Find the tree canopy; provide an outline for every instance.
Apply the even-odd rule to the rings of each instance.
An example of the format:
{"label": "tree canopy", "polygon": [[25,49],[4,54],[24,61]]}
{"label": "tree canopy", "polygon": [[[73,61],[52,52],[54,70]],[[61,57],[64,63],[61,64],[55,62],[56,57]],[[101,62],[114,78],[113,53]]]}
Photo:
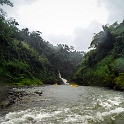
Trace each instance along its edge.
{"label": "tree canopy", "polygon": [[53,46],[52,44],[47,41],[46,41],[41,37],[42,33],[39,31],[34,31],[30,32],[28,28],[24,28],[20,30],[18,27],[18,23],[15,19],[11,18],[9,19],[5,20],[0,20],[0,66],[0,77],[7,79],[13,84],[20,85],[25,85],[23,84],[29,85],[37,83],[40,84],[40,82],[51,84],[56,83],[60,84],[61,82],[58,75],[58,70],[59,70],[62,76],[68,79],[70,79],[74,73],[77,64],[82,61],[83,57],[82,53],[74,50],[74,47],[69,47],[68,45],[64,44],[58,44],[57,46]]}
{"label": "tree canopy", "polygon": [[8,0],[0,0],[0,4],[3,5],[5,4],[10,6],[13,7],[13,3]]}
{"label": "tree canopy", "polygon": [[119,24],[116,22],[111,25],[106,25],[101,27],[103,27],[103,31],[98,32],[100,33],[95,34],[92,41],[91,40],[90,48],[94,48],[88,52],[85,56],[73,78],[73,80],[82,85],[94,85],[105,86],[116,89],[124,89],[124,73],[123,69],[124,65],[123,66],[124,60],[123,62],[124,54],[124,20],[123,22]]}

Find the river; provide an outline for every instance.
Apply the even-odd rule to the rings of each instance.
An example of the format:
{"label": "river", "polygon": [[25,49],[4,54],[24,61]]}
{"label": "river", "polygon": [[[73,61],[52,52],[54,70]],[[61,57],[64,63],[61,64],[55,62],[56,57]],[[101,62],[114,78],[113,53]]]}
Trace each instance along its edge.
{"label": "river", "polygon": [[69,85],[56,85],[58,86],[51,85],[47,85],[49,86],[41,87],[35,87],[30,88],[16,89],[17,90],[27,90],[28,92],[41,91],[43,92],[42,96],[36,95],[35,94],[31,96],[25,96],[19,103],[14,105],[10,108],[9,108],[7,113],[4,115],[0,117],[0,124],[124,124],[124,92],[121,92],[108,89],[104,88],[96,87],[84,86],[72,87]]}

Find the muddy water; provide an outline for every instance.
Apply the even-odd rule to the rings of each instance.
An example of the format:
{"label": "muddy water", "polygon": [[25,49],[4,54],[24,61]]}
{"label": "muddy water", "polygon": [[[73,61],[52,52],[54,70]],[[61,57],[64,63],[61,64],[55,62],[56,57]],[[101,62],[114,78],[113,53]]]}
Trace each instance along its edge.
{"label": "muddy water", "polygon": [[[23,97],[19,102],[10,108],[8,109],[8,113],[0,117],[0,124],[124,124],[124,94],[123,92],[115,91],[103,88],[93,87],[82,86],[76,87],[72,87],[69,85],[59,85],[57,86],[50,86],[21,89],[16,89],[19,90],[27,90],[25,91],[32,93],[30,94],[32,95]],[[42,91],[43,93],[41,96],[37,94],[34,94],[34,91]]]}

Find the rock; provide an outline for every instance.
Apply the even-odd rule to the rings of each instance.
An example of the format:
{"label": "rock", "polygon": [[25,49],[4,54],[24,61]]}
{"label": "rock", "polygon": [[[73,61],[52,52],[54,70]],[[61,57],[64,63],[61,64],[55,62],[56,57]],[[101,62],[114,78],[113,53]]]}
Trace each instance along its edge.
{"label": "rock", "polygon": [[0,86],[0,103],[5,100],[5,97],[9,89],[8,87],[4,86]]}
{"label": "rock", "polygon": [[30,91],[27,92],[27,93],[29,97],[32,93]]}
{"label": "rock", "polygon": [[39,94],[39,97],[42,93],[42,91],[36,91],[33,93]]}
{"label": "rock", "polygon": [[30,101],[28,100],[21,100],[21,103],[28,103]]}
{"label": "rock", "polygon": [[2,97],[0,97],[0,108],[2,109],[6,109],[7,106],[7,110],[9,106],[10,107],[14,106],[14,104],[23,103],[24,104],[28,102],[30,100],[26,100],[31,96],[34,95],[36,98],[36,94],[37,95],[41,96],[42,95],[42,91],[38,90],[32,92],[32,91],[27,90],[27,88],[26,86],[26,90],[22,89],[20,89],[14,88],[16,89],[12,88],[8,88],[4,90],[3,90],[2,86],[0,91],[4,91],[2,93]]}
{"label": "rock", "polygon": [[11,91],[7,93],[10,95],[13,95],[15,93]]}
{"label": "rock", "polygon": [[4,108],[9,106],[10,105],[10,101],[6,100],[4,101],[2,101],[1,106],[1,108]]}

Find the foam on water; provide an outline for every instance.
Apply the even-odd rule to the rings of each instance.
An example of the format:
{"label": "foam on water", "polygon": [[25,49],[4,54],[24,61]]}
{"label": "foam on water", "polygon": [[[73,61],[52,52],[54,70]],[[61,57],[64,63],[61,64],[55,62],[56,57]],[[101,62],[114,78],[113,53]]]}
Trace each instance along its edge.
{"label": "foam on water", "polygon": [[124,108],[120,107],[114,109],[109,111],[101,112],[96,112],[92,110],[94,112],[90,112],[90,111],[84,114],[84,110],[82,110],[82,113],[74,112],[73,113],[74,109],[77,109],[78,112],[79,110],[76,107],[72,109],[66,108],[61,108],[53,107],[53,110],[49,110],[50,108],[48,107],[47,109],[39,108],[29,109],[25,111],[13,112],[8,113],[5,117],[1,118],[1,119],[0,123],[3,124],[34,124],[40,124],[41,122],[45,124],[53,123],[53,124],[58,122],[59,123],[70,123],[68,122],[75,123],[81,123],[88,124],[98,122],[104,121],[104,117],[108,116],[108,115],[110,116],[113,121],[117,115],[122,112],[124,112]]}
{"label": "foam on water", "polygon": [[[74,124],[80,123],[81,124],[106,124],[101,122],[107,121],[105,122],[108,123],[109,123],[109,119],[111,121],[115,121],[117,117],[124,113],[124,98],[122,95],[116,94],[113,95],[113,92],[108,95],[104,95],[97,94],[97,95],[93,97],[90,95],[85,97],[82,96],[78,101],[66,104],[62,106],[56,105],[50,105],[46,107],[35,107],[31,109],[28,109],[24,111],[10,112],[3,117],[0,117],[0,124],[71,124],[69,123]],[[108,118],[108,122],[107,120]]]}

